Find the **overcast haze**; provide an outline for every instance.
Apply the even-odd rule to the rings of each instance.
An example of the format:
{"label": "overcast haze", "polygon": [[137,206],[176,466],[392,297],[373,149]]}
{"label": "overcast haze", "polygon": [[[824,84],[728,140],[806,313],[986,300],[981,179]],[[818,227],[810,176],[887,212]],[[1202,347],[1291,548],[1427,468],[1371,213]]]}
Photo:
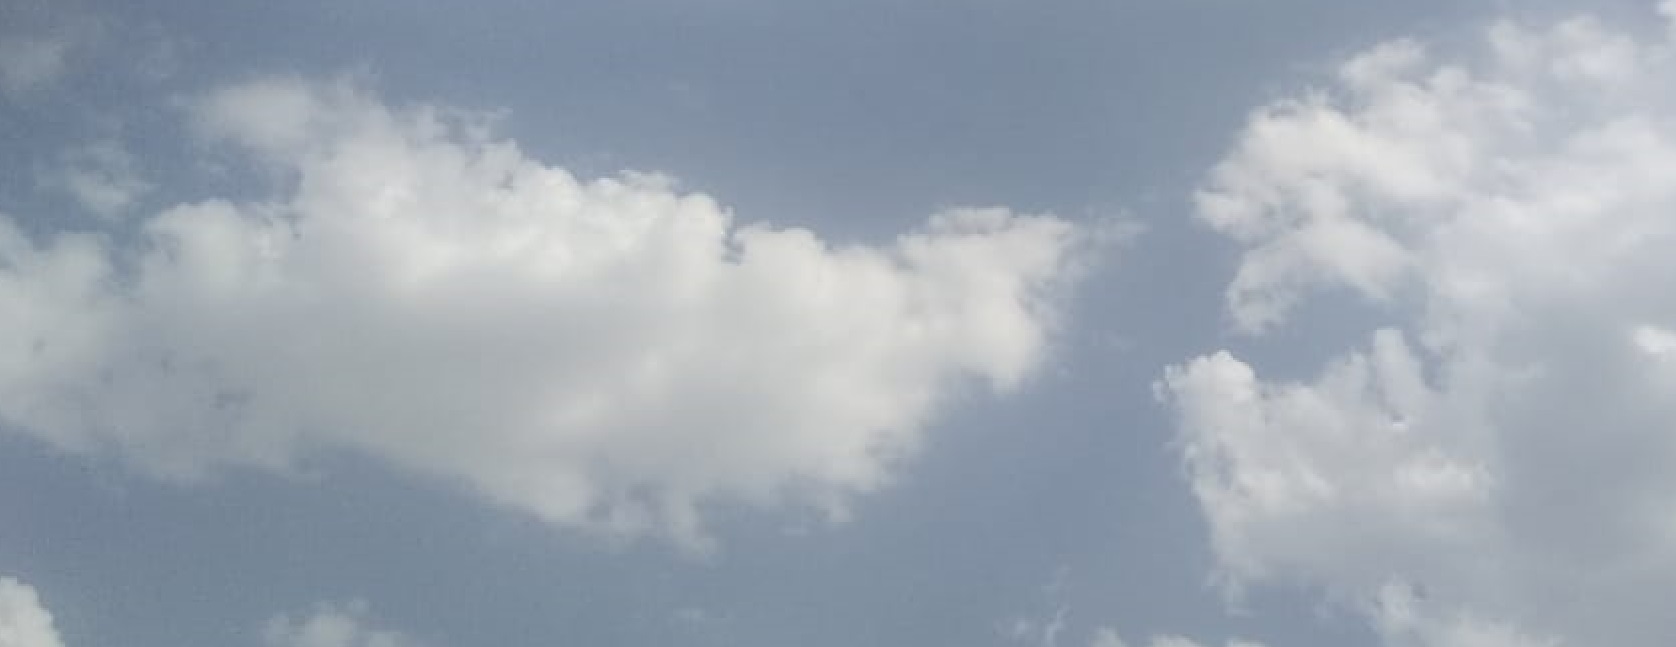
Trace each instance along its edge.
{"label": "overcast haze", "polygon": [[381,647],[501,645],[1200,647],[1532,647],[1676,644],[1676,399],[1676,3],[1143,1],[459,3],[0,2],[0,647]]}

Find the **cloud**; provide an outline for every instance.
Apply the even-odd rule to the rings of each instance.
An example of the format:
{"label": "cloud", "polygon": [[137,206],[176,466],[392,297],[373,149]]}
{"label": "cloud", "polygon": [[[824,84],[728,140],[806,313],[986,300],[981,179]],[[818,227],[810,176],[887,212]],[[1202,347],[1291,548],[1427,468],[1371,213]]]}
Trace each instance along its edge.
{"label": "cloud", "polygon": [[[355,600],[344,603],[320,603],[306,615],[279,614],[268,620],[262,631],[263,644],[269,647],[417,647],[422,643],[400,632],[376,626],[369,617],[368,606],[364,601]],[[42,606],[35,589],[11,577],[0,577],[0,647],[63,647],[63,643],[55,628],[52,615]]]}
{"label": "cloud", "polygon": [[[1089,647],[1127,647],[1130,643],[1123,640],[1115,630],[1108,628],[1103,628],[1096,631]],[[1201,647],[1200,643],[1181,636],[1165,634],[1153,637],[1147,645],[1151,647]],[[1261,644],[1238,640],[1232,640],[1227,643],[1227,647],[1262,647]]]}
{"label": "cloud", "polygon": [[107,140],[73,148],[64,152],[57,167],[40,175],[39,182],[44,187],[60,191],[75,201],[81,208],[98,217],[109,219],[122,215],[138,199],[152,187],[141,175],[134,158],[119,142]]}
{"label": "cloud", "polygon": [[43,91],[49,90],[85,68],[85,57],[100,46],[105,39],[109,25],[102,20],[83,13],[74,7],[59,5],[44,5],[37,7],[5,7],[6,24],[0,25],[0,98],[15,101],[31,99]]}
{"label": "cloud", "polygon": [[1126,647],[1127,643],[1113,630],[1109,629],[1100,629],[1096,633],[1094,638],[1090,644],[1093,647]]}
{"label": "cloud", "polygon": [[1067,626],[1067,608],[1061,605],[1053,612],[1052,616],[1044,619],[1022,617],[1014,618],[1005,632],[1013,642],[1041,647],[1058,647],[1060,636]]}
{"label": "cloud", "polygon": [[65,72],[72,42],[66,38],[56,37],[31,37],[11,35],[0,38],[0,95],[16,98],[53,82]]}
{"label": "cloud", "polygon": [[30,586],[11,577],[0,577],[0,647],[63,647],[63,643],[54,626],[52,615],[43,607],[35,590]]}
{"label": "cloud", "polygon": [[397,631],[376,627],[369,617],[368,606],[364,601],[357,600],[345,603],[323,603],[318,605],[307,615],[296,617],[286,614],[277,615],[269,620],[263,632],[264,644],[268,647],[416,647],[421,644],[414,639]]}
{"label": "cloud", "polygon": [[[1669,30],[1651,36],[1583,17],[1544,27],[1494,24],[1477,54],[1438,55],[1414,40],[1384,44],[1345,62],[1331,87],[1261,108],[1197,195],[1199,218],[1244,246],[1242,263],[1228,290],[1228,310],[1238,330],[1257,335],[1282,327],[1306,332],[1365,321],[1366,348],[1334,348],[1323,334],[1310,356],[1335,355],[1312,379],[1288,380],[1225,351],[1170,367],[1157,388],[1179,417],[1177,440],[1229,592],[1255,585],[1304,586],[1362,610],[1389,645],[1667,644],[1676,639],[1676,620],[1660,602],[1676,581],[1676,405],[1672,405],[1676,262],[1676,66]],[[1317,301],[1306,320],[1292,315],[1305,299]]]}
{"label": "cloud", "polygon": [[948,210],[885,245],[833,245],[808,230],[735,223],[732,214],[707,195],[680,192],[663,176],[636,173],[587,181],[529,158],[512,143],[492,138],[484,118],[435,106],[390,107],[357,85],[274,78],[227,87],[206,96],[191,114],[196,132],[258,166],[280,189],[247,202],[214,199],[172,207],[142,221],[138,243],[120,245],[101,232],[66,232],[35,240],[0,222],[0,333],[0,422],[70,451],[119,453],[152,474],[189,480],[229,465],[291,470],[309,457],[341,450],[364,453],[415,473],[458,483],[488,500],[566,526],[621,536],[662,533],[693,545],[702,544],[701,505],[816,506],[840,518],[850,496],[884,487],[939,408],[977,387],[1013,391],[1042,363],[1057,327],[1057,307],[1087,249],[1091,233],[1058,218],[987,209]]}

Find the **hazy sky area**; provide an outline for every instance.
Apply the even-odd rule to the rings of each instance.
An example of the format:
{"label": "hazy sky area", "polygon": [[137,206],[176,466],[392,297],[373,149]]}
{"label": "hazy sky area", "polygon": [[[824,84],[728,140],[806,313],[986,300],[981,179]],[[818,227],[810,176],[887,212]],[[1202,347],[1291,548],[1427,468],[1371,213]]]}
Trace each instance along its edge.
{"label": "hazy sky area", "polygon": [[430,647],[572,645],[763,647],[1628,647],[1676,644],[1676,235],[1676,1],[955,1],[213,2],[0,0],[0,647]]}

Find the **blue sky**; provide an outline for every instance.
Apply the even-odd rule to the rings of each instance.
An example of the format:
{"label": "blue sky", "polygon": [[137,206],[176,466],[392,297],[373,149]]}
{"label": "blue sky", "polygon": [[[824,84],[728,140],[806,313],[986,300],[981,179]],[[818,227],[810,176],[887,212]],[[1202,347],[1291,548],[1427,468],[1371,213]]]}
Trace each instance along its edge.
{"label": "blue sky", "polygon": [[17,0],[0,5],[0,522],[0,647],[170,646],[383,647],[470,645],[976,645],[1062,647],[1654,645],[1676,638],[1659,602],[1676,582],[1675,412],[1664,395],[1676,382],[1676,266],[1663,251],[1676,235],[1676,52],[1671,3],[1327,2],[768,2],[732,0],[407,6],[403,3],[88,3]]}

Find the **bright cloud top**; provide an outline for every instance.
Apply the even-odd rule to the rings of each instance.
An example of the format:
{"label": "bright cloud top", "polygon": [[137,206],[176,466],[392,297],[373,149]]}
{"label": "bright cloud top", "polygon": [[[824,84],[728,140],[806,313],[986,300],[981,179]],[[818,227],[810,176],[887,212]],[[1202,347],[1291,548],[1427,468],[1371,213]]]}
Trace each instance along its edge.
{"label": "bright cloud top", "polygon": [[1321,294],[1314,316],[1381,317],[1367,350],[1344,350],[1311,381],[1278,381],[1226,351],[1170,368],[1159,390],[1180,416],[1179,441],[1226,580],[1234,590],[1257,583],[1312,586],[1366,611],[1389,645],[1671,645],[1676,632],[1666,599],[1676,585],[1676,372],[1676,292],[1676,72],[1669,32],[1641,33],[1582,17],[1542,29],[1502,23],[1489,29],[1483,55],[1456,63],[1408,40],[1379,46],[1345,63],[1333,87],[1261,109],[1198,196],[1201,220],[1245,245],[1244,259],[1227,293],[1232,320],[1245,332],[1311,325],[1288,316],[1301,299]]}
{"label": "bright cloud top", "polygon": [[627,536],[653,531],[699,541],[703,503],[809,504],[839,515],[848,496],[884,485],[936,410],[969,383],[1014,389],[1041,363],[1055,326],[1055,302],[1072,275],[1085,235],[1064,220],[989,209],[949,210],[885,246],[833,246],[807,230],[733,224],[731,215],[706,195],[676,192],[665,178],[640,174],[586,181],[528,158],[512,144],[489,137],[481,119],[430,106],[391,108],[352,84],[267,80],[224,88],[203,100],[192,114],[196,131],[252,158],[284,188],[259,201],[209,200],[170,208],[142,222],[138,243],[120,246],[101,233],[62,233],[36,241],[0,220],[0,362],[0,422],[74,451],[115,451],[154,473],[188,479],[225,464],[285,469],[314,452],[356,450],[412,471],[461,483],[488,499],[555,523]]}
{"label": "bright cloud top", "polygon": [[29,585],[10,577],[0,577],[0,647],[62,647],[63,643],[56,630],[51,613],[43,607],[35,590]]}

